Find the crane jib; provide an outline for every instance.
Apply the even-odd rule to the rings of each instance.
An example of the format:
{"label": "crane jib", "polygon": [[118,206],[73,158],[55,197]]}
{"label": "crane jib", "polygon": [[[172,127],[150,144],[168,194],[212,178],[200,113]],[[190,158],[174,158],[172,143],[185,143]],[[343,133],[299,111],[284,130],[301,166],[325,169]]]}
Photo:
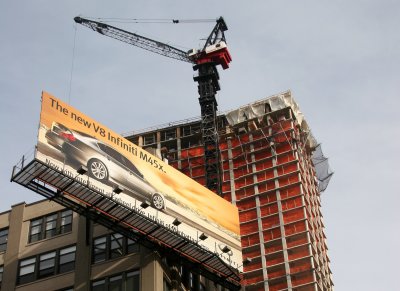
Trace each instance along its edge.
{"label": "crane jib", "polygon": [[201,116],[202,120],[201,124],[202,140],[204,151],[205,185],[207,188],[219,194],[222,194],[222,182],[220,160],[220,156],[217,123],[217,107],[216,94],[220,89],[218,72],[215,66],[220,65],[227,70],[232,59],[227,48],[224,32],[228,29],[224,20],[220,17],[208,38],[204,46],[201,50],[192,49],[188,53],[178,49],[167,44],[150,39],[137,34],[120,29],[107,24],[79,17],[75,17],[75,22],[83,25],[104,35],[164,56],[195,64],[193,68],[199,74],[193,79],[198,83],[199,101],[201,109]]}
{"label": "crane jib", "polygon": [[181,50],[164,43],[142,36],[138,34],[129,32],[119,28],[103,23],[79,17],[74,17],[75,22],[83,25],[99,33],[107,36],[124,42],[161,55],[183,61],[185,62],[194,63],[187,55],[187,52]]}

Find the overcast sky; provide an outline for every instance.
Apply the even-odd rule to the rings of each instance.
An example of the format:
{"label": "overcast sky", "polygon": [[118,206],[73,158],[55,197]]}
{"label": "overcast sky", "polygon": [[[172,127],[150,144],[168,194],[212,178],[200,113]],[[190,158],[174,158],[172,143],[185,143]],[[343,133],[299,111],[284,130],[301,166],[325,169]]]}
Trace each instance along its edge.
{"label": "overcast sky", "polygon": [[[82,26],[76,27],[72,19],[78,15],[93,17],[191,19],[224,17],[229,27],[226,36],[233,60],[229,70],[220,71],[222,89],[218,94],[219,110],[225,111],[289,89],[300,106],[316,138],[321,142],[335,174],[321,200],[335,290],[397,290],[400,253],[399,187],[394,185],[400,180],[399,157],[400,122],[398,117],[400,80],[400,5],[398,1],[285,1],[236,1],[244,4],[234,4],[230,1],[51,1],[47,0],[21,1],[2,0],[0,4],[0,123],[2,159],[0,163],[0,212],[21,201],[32,202],[43,198],[9,181],[13,165],[35,145],[39,120],[41,90],[49,92],[114,130],[121,133],[200,115],[192,68],[189,64],[158,56],[98,34]],[[122,28],[187,49],[199,46],[215,24],[113,24]]]}

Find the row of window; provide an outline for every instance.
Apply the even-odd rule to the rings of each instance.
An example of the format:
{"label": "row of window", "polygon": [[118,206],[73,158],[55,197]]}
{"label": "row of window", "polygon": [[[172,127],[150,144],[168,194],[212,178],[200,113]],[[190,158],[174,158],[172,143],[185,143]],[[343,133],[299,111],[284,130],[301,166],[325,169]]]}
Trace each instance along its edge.
{"label": "row of window", "polygon": [[73,215],[72,210],[66,210],[50,214],[46,216],[36,219],[32,220],[30,224],[29,243],[35,242],[43,239],[52,237],[56,235],[66,233],[72,231],[72,217]]}
{"label": "row of window", "polygon": [[98,237],[93,240],[92,255],[92,263],[95,263],[112,259],[132,253],[139,251],[139,245],[132,240],[122,235],[117,233],[112,233],[114,234],[109,234],[104,236]]}
{"label": "row of window", "polygon": [[[191,135],[200,133],[201,129],[199,122],[198,124],[182,127],[181,131],[182,135],[180,136],[185,137]],[[174,128],[169,130],[160,132],[160,142],[165,141],[172,140],[177,138],[177,135],[176,128]],[[144,145],[148,145],[156,143],[156,137],[157,137],[156,133],[149,133],[151,134],[144,135],[143,138],[143,143]]]}
{"label": "row of window", "polygon": [[[23,284],[57,274],[59,274],[73,270],[75,267],[76,247],[75,245],[57,250],[36,255],[36,256],[20,260],[19,265],[17,284]],[[92,262],[95,263],[115,258],[139,251],[139,245],[132,240],[117,233],[113,233],[93,239],[92,256]],[[118,276],[107,279],[96,281],[99,284],[104,281],[106,285],[114,286],[113,284],[119,284]],[[111,289],[114,290],[126,290],[124,289]],[[107,289],[95,289],[98,290],[109,290]]]}
{"label": "row of window", "polygon": [[139,271],[131,271],[125,272],[120,274],[98,280],[92,282],[91,287],[91,291],[139,291],[140,286],[139,282]]}
{"label": "row of window", "polygon": [[[19,261],[17,284],[23,284],[54,275],[64,273],[75,269],[76,245],[36,255]],[[92,262],[95,263],[115,258],[139,251],[139,245],[132,240],[120,234],[114,233],[95,238],[92,247]],[[30,243],[52,237],[59,234],[70,232],[72,229],[72,210],[66,210],[54,213],[32,220],[30,224],[29,241]],[[139,271],[120,274],[115,276],[94,281],[92,285],[92,290],[139,290]],[[0,230],[0,252],[6,249],[8,233],[8,228]],[[0,266],[0,283],[1,285],[3,274],[3,266]]]}
{"label": "row of window", "polygon": [[0,266],[0,287],[3,279],[4,266]]}
{"label": "row of window", "polygon": [[4,228],[6,229],[1,229],[0,232],[0,252],[5,251],[7,246],[8,234],[8,228]]}
{"label": "row of window", "polygon": [[20,260],[19,265],[17,284],[22,284],[30,282],[46,277],[67,272],[75,269],[76,246],[74,245],[68,247],[37,255],[36,256]]}
{"label": "row of window", "polygon": [[[32,220],[31,220],[30,224],[29,239],[29,243],[35,242],[43,239],[52,237],[54,236],[72,231],[72,218],[73,214],[72,210],[66,210],[50,214],[46,216]],[[0,229],[0,252],[5,251],[7,247],[8,234],[9,230],[8,228],[3,228],[5,229]]]}

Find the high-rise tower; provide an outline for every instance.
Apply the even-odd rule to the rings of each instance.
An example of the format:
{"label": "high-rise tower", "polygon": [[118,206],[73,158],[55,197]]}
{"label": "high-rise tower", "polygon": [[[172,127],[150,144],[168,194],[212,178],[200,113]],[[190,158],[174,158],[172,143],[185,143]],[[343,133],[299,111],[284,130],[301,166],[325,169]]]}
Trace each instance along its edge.
{"label": "high-rise tower", "polygon": [[[326,187],[332,174],[319,146],[314,138],[306,121],[289,91],[247,105],[218,116],[218,127],[220,155],[220,172],[222,176],[222,196],[237,205],[240,213],[241,237],[244,262],[243,285],[246,290],[334,290],[332,281],[321,209],[320,194]],[[186,120],[130,134],[126,138],[169,161],[168,163],[205,186],[204,159],[204,152],[201,140],[200,120]]]}

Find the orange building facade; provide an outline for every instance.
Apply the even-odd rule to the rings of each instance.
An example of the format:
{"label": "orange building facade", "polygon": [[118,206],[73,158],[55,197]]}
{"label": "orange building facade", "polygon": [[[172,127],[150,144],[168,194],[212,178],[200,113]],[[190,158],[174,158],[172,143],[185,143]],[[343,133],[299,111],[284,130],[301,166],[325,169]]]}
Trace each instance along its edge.
{"label": "orange building facade", "polygon": [[[320,191],[324,191],[331,176],[327,163],[306,121],[289,91],[253,103],[220,115],[218,122],[218,130],[220,154],[221,196],[239,208],[241,240],[243,259],[243,276],[242,285],[245,290],[287,290],[306,291],[334,290],[332,281],[321,209]],[[187,120],[126,135],[128,139],[151,152],[157,154],[168,161],[170,165],[181,171],[201,184],[205,185],[204,151],[201,142],[201,129],[200,120]]]}

